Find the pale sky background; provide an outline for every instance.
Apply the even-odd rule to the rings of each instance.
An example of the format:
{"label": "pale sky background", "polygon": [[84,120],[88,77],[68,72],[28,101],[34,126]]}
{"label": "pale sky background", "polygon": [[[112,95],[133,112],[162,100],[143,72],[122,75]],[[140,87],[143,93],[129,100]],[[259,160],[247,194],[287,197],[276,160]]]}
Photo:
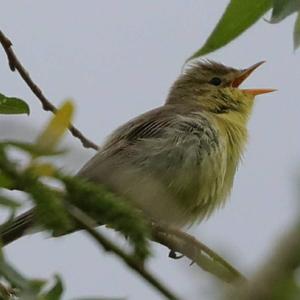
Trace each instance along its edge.
{"label": "pale sky background", "polygon": [[[229,1],[222,0],[118,1],[11,1],[1,1],[0,27],[13,41],[16,53],[47,96],[58,106],[67,97],[75,98],[76,110],[75,124],[90,138],[99,143],[115,128],[131,118],[163,103],[169,88],[180,72],[185,59],[201,46],[213,28]],[[292,53],[292,31],[295,15],[277,25],[271,25],[262,20],[236,41],[207,57],[235,67],[244,68],[264,59],[268,61],[245,83],[247,87],[277,88],[279,92],[259,97],[249,125],[250,141],[243,163],[239,169],[232,194],[226,207],[216,213],[206,222],[194,227],[190,231],[201,240],[232,262],[242,272],[250,276],[268,255],[270,250],[292,222],[297,214],[296,191],[296,175],[300,160],[299,118],[300,112],[299,85],[300,72],[299,63],[299,52]],[[64,299],[73,299],[80,296],[100,296],[125,297],[130,300],[150,300],[163,299],[160,295],[129,270],[116,257],[98,250],[94,243],[81,232],[58,239],[46,239],[45,235],[38,234],[24,238],[7,247],[5,253],[18,269],[29,276],[49,278],[56,273],[62,274],[66,288]],[[212,276],[198,269],[196,265],[190,266],[186,259],[175,261],[168,258],[168,252],[165,247],[153,245],[154,256],[149,263],[150,269],[167,285],[186,300],[213,299]],[[0,50],[0,65],[1,93],[26,99],[31,108],[31,116],[0,116],[0,138],[9,137],[32,140],[49,118],[49,113],[42,111],[40,104],[17,74],[12,73],[8,68],[5,53]],[[74,173],[93,154],[92,150],[82,149],[80,143],[68,134],[66,142],[71,152],[59,161],[59,165]]]}

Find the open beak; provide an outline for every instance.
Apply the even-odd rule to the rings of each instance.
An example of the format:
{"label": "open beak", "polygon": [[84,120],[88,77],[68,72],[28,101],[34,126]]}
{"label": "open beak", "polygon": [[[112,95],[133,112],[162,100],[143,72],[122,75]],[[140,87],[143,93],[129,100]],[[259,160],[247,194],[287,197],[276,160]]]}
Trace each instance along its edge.
{"label": "open beak", "polygon": [[[248,68],[241,73],[241,75],[236,78],[231,82],[231,86],[235,88],[238,88],[241,84],[244,81],[249,77],[251,73],[264,63],[265,63],[265,61],[261,61]],[[241,89],[241,91],[247,94],[254,95],[254,96],[266,93],[269,93],[277,90],[273,89]]]}

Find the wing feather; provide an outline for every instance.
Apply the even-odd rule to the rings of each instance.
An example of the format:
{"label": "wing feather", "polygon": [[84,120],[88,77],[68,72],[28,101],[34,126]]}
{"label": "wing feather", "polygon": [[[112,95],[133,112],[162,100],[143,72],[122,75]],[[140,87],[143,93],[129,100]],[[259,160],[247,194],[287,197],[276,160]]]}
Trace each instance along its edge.
{"label": "wing feather", "polygon": [[[79,175],[95,182],[103,184],[120,194],[137,202],[148,215],[154,218],[163,218],[168,222],[187,222],[186,218],[191,215],[195,205],[204,211],[204,202],[210,201],[206,191],[218,180],[217,176],[222,173],[221,169],[223,161],[217,159],[221,154],[217,132],[205,114],[199,111],[199,107],[187,109],[178,105],[166,105],[157,109],[144,114],[120,127],[112,134],[99,152],[80,170]],[[205,197],[201,197],[201,190],[206,193]],[[220,166],[216,163],[220,161]]]}

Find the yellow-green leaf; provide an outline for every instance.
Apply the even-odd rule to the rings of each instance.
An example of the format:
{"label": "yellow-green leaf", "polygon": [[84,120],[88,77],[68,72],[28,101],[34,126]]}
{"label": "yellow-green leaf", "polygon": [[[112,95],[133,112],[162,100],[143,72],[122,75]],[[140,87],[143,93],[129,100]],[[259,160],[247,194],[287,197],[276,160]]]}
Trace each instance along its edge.
{"label": "yellow-green leaf", "polygon": [[237,37],[252,25],[270,9],[272,5],[272,0],[231,0],[225,11],[223,15],[216,26],[211,34],[203,46],[191,56],[188,60],[201,56],[216,50],[224,46],[230,42]]}
{"label": "yellow-green leaf", "polygon": [[9,141],[2,142],[1,141],[0,146],[7,147],[7,146],[11,146],[23,151],[29,153],[34,157],[47,156],[54,156],[64,154],[66,151],[63,150],[49,149],[40,148],[38,145],[30,143],[14,141],[7,140]]}
{"label": "yellow-green leaf", "polygon": [[49,163],[34,163],[29,166],[28,171],[29,171],[38,176],[45,176],[50,177],[54,175],[56,171],[56,167]]}
{"label": "yellow-green leaf", "polygon": [[73,114],[74,107],[71,101],[66,101],[57,111],[55,115],[45,129],[37,139],[36,143],[39,148],[44,149],[50,150],[54,149],[59,142],[63,135],[69,127]]}
{"label": "yellow-green leaf", "polygon": [[271,18],[270,23],[277,23],[281,21],[288,16],[295,12],[300,10],[300,0],[273,0],[273,7],[272,14]]}
{"label": "yellow-green leaf", "polygon": [[18,98],[12,97],[8,97],[2,94],[0,94],[0,114],[25,114],[29,115],[30,111],[29,107],[26,102]]}

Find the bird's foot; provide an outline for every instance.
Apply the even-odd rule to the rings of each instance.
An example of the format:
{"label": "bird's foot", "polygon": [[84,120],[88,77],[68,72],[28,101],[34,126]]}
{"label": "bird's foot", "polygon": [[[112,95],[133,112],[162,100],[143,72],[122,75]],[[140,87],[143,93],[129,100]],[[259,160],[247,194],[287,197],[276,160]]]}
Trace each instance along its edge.
{"label": "bird's foot", "polygon": [[180,259],[185,256],[183,255],[177,255],[175,251],[171,250],[170,249],[169,256],[170,258],[175,259]]}

